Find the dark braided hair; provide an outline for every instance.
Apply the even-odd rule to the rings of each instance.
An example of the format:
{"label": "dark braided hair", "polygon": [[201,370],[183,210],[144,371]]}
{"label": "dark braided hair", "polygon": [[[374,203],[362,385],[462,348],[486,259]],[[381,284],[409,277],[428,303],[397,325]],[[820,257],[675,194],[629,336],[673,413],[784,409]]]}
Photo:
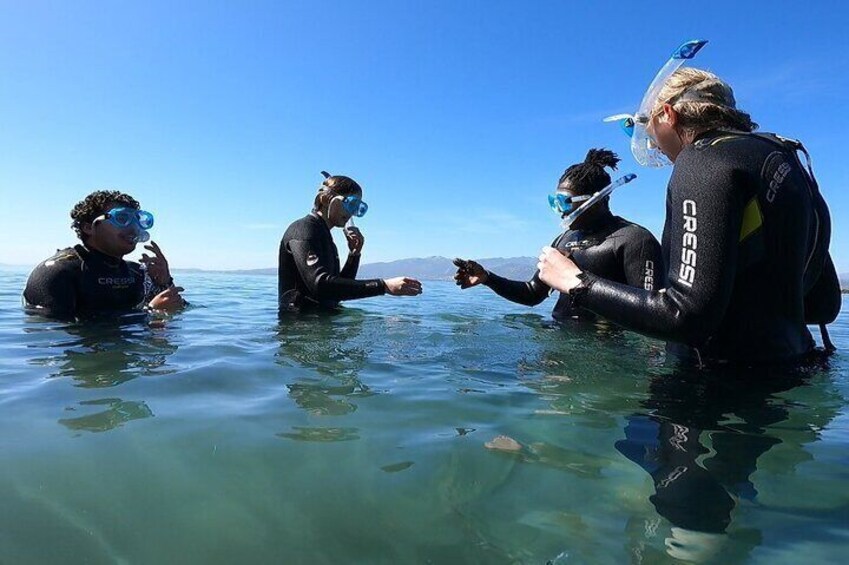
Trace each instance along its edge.
{"label": "dark braided hair", "polygon": [[606,166],[615,171],[620,160],[614,152],[606,149],[589,149],[584,162],[572,165],[565,170],[558,183],[559,187],[565,183],[568,185],[570,191],[577,195],[591,194],[607,186],[612,181],[605,168]]}
{"label": "dark braided hair", "polygon": [[348,196],[354,194],[362,194],[362,189],[358,183],[349,177],[340,175],[331,175],[325,171],[320,171],[324,179],[315,198],[314,203],[313,211],[318,211],[325,205],[328,200],[335,196]]}
{"label": "dark braided hair", "polygon": [[70,213],[72,220],[71,226],[76,233],[79,239],[85,241],[86,237],[82,229],[83,224],[89,224],[96,218],[107,212],[106,206],[113,203],[137,209],[140,207],[139,202],[132,197],[119,191],[108,191],[103,190],[93,192],[76,204]]}

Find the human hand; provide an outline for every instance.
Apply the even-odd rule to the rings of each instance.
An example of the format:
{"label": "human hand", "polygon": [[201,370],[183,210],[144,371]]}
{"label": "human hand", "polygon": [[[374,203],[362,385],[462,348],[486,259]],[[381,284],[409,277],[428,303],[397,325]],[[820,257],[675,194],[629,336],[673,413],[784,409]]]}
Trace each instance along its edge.
{"label": "human hand", "polygon": [[159,286],[164,287],[171,285],[173,281],[171,276],[168,262],[160,248],[153,240],[149,245],[145,245],[144,248],[152,252],[154,257],[149,256],[143,252],[140,262],[145,264],[149,275],[153,282]]}
{"label": "human hand", "polygon": [[553,289],[563,292],[568,292],[583,283],[578,277],[583,273],[572,260],[559,251],[551,247],[544,247],[539,257],[538,267],[540,280]]}
{"label": "human hand", "polygon": [[472,287],[486,282],[488,278],[488,272],[478,263],[472,260],[464,260],[459,258],[455,258],[452,263],[458,268],[454,278],[457,285],[464,289]]}
{"label": "human hand", "polygon": [[407,277],[395,277],[397,278],[386,279],[383,281],[386,287],[386,293],[395,296],[414,296],[422,294],[422,285],[418,280]]}
{"label": "human hand", "polygon": [[147,306],[153,310],[157,310],[172,313],[181,309],[185,306],[185,302],[179,293],[184,291],[184,287],[172,286],[153,297]]}
{"label": "human hand", "polygon": [[347,240],[350,254],[359,255],[364,245],[364,237],[360,230],[356,227],[347,227],[342,230]]}

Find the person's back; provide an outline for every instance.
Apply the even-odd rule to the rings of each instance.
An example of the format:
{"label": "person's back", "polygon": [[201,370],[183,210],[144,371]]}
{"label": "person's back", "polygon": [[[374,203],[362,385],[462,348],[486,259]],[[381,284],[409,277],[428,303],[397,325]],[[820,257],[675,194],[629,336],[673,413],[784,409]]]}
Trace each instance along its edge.
{"label": "person's back", "polygon": [[[730,358],[758,361],[797,357],[811,350],[815,344],[805,324],[804,307],[805,290],[803,281],[806,269],[818,267],[809,263],[817,245],[817,224],[827,219],[817,219],[815,195],[796,159],[782,146],[752,134],[713,132],[700,138],[682,150],[670,183],[669,214],[681,213],[694,219],[679,224],[684,230],[663,235],[674,240],[665,249],[673,248],[691,232],[697,237],[705,224],[722,222],[733,248],[722,268],[726,271],[728,305],[716,328],[704,343],[702,353],[712,358]],[[692,248],[695,266],[691,272],[683,263],[678,273],[679,282],[690,283],[690,278],[715,276],[699,270],[699,255],[713,253],[712,241],[697,240],[683,247],[683,253]],[[687,200],[678,187],[694,185],[713,192],[700,200],[701,209],[697,208],[694,200]],[[694,232],[686,231],[694,223]]]}
{"label": "person's back", "polygon": [[[313,306],[328,308],[338,307],[339,301],[336,296],[321,292],[318,286],[320,281],[319,277],[304,277],[298,268],[321,268],[323,278],[337,278],[340,274],[340,262],[337,248],[333,240],[329,229],[323,220],[315,214],[309,214],[290,225],[284,234],[279,247],[278,266],[278,295],[280,311],[299,310]],[[374,295],[383,293],[382,284],[374,283]],[[356,275],[355,271],[348,274],[352,280]]]}

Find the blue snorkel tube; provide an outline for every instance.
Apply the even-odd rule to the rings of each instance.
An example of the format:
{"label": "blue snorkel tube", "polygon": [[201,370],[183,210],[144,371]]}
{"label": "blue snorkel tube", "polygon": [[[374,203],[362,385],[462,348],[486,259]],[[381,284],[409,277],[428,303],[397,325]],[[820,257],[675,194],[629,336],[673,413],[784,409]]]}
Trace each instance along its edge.
{"label": "blue snorkel tube", "polygon": [[564,229],[570,229],[571,224],[575,222],[581,215],[598,202],[608,196],[617,188],[634,180],[638,176],[632,172],[619,178],[594,194],[585,202],[575,210],[569,214],[563,216],[563,221],[561,225]]}
{"label": "blue snorkel tube", "polygon": [[[594,205],[611,194],[615,189],[636,179],[637,175],[633,173],[629,173],[619,178],[594,194],[579,207],[568,215],[564,215],[561,224],[561,229],[568,230],[573,222]],[[548,295],[554,294],[554,289],[550,289]]]}

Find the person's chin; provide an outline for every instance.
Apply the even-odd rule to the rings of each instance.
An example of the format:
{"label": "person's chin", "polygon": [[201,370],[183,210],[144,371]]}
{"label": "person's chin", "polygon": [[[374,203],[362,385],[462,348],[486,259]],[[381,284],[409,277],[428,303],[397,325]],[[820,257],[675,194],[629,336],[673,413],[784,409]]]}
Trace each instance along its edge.
{"label": "person's chin", "polygon": [[115,247],[116,251],[122,256],[132,253],[137,248],[137,242],[130,242],[125,240],[121,240]]}

